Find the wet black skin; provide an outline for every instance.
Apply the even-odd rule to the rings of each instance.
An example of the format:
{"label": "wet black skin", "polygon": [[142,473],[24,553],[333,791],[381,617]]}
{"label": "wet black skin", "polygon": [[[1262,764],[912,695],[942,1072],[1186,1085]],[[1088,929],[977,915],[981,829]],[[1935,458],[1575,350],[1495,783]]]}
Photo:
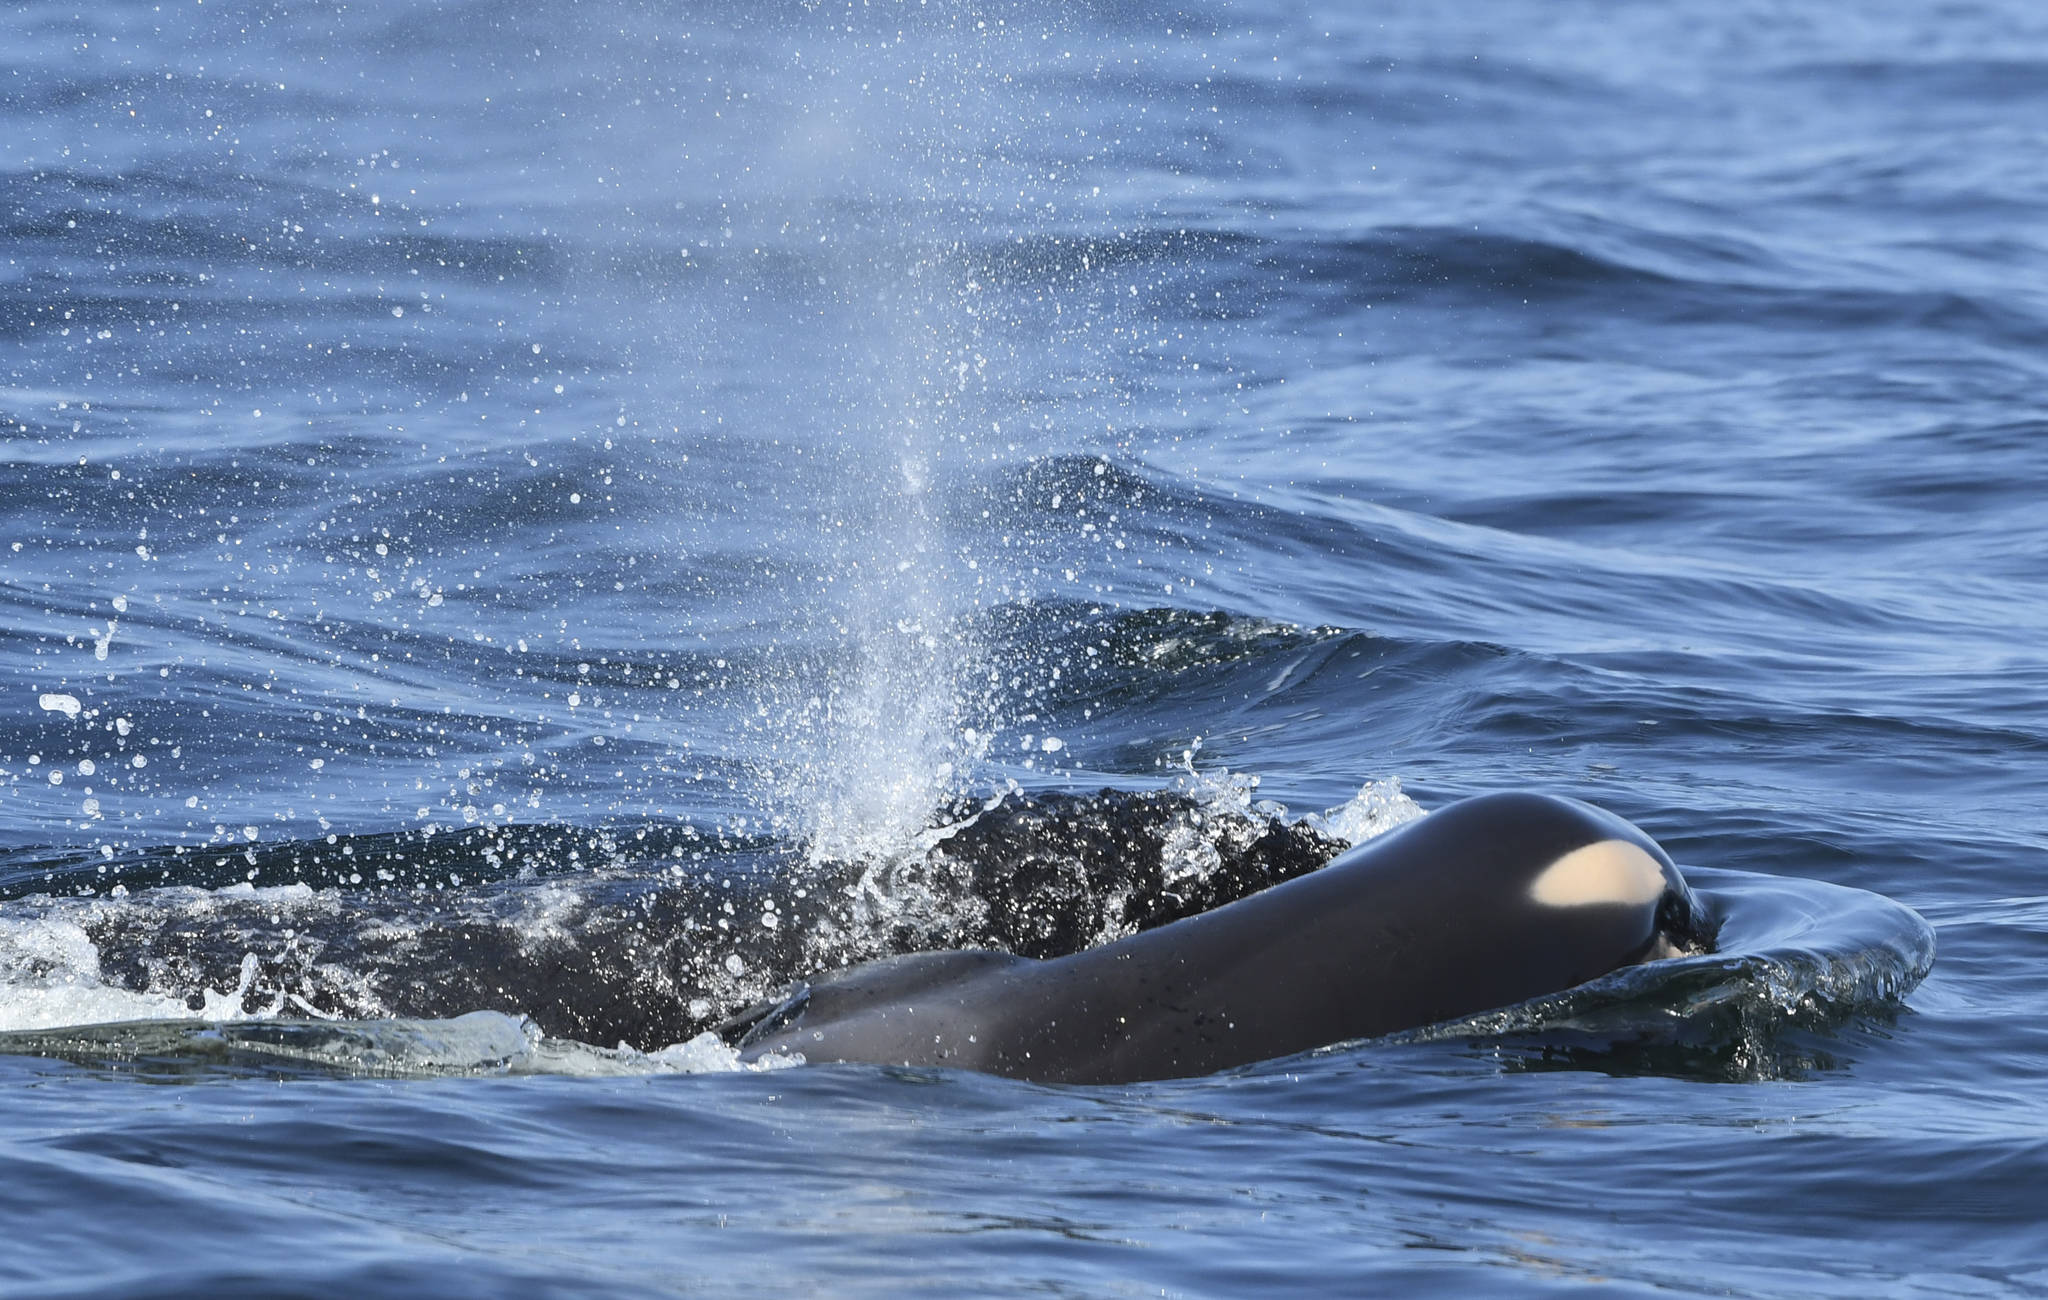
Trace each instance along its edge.
{"label": "wet black skin", "polygon": [[[1339,1042],[1409,1029],[1563,990],[1668,949],[1707,947],[1704,915],[1683,879],[1655,841],[1622,819],[1575,800],[1529,792],[1470,798],[1357,847],[1324,868],[1206,912],[1069,956],[1042,961],[985,951],[922,953],[870,963],[798,987],[789,997],[737,1017],[724,1028],[748,1056],[799,1052],[809,1061],[957,1067],[1046,1082],[1111,1083],[1199,1075]],[[1529,887],[1559,857],[1604,839],[1635,842],[1662,867],[1665,890],[1653,901],[1552,906],[1535,901]]]}

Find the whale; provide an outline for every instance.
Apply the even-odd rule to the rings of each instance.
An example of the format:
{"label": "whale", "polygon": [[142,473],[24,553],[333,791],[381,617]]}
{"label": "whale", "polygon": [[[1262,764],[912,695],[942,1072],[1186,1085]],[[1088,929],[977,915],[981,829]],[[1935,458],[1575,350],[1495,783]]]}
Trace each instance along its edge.
{"label": "whale", "polygon": [[1575,799],[1535,792],[1506,792],[1463,799],[1346,851],[1322,868],[1209,910],[1066,956],[1044,960],[985,950],[916,953],[874,961],[793,985],[724,1022],[717,1030],[749,1062],[773,1055],[808,1062],[967,1069],[1042,1083],[1111,1084],[1205,1075],[1336,1044],[1414,1029],[1562,991],[1629,965],[1712,949],[1712,922],[1670,858],[1650,836],[1616,815]]}

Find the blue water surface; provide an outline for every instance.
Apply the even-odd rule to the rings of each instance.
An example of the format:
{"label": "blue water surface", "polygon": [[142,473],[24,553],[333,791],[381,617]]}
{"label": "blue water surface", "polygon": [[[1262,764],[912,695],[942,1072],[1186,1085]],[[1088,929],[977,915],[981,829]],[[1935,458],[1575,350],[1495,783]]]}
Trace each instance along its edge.
{"label": "blue water surface", "polygon": [[[1013,5],[1009,3],[117,3],[0,12],[0,1034],[22,1050],[0,1056],[0,1290],[24,1295],[1437,1293],[2038,1294],[2045,1291],[2048,783],[2048,9],[2022,2]],[[799,886],[805,861],[901,858],[948,800],[1000,793],[1170,788],[1286,816],[1334,809],[1392,778],[1426,808],[1489,789],[1548,788],[1624,814],[1738,900],[1742,873],[1887,895],[1927,918],[1940,953],[1922,983],[1910,954],[1818,1015],[1842,955],[1910,944],[1847,901],[1779,945],[1810,982],[1729,966],[1734,1023],[1699,1050],[1627,1050],[1481,1029],[1343,1048],[1209,1078],[1094,1089],[851,1065],[749,1072],[679,1047],[528,1041],[507,1007],[327,1048],[286,1027],[254,1047],[212,1020],[303,1012],[104,943],[108,925],[183,931],[350,908],[384,883],[463,906],[525,882],[522,943],[575,943],[558,891],[632,876],[653,836],[694,868]],[[527,856],[440,850],[521,827],[552,828]],[[869,901],[893,917],[945,904],[882,889]],[[77,1027],[144,1020],[113,1048]]]}

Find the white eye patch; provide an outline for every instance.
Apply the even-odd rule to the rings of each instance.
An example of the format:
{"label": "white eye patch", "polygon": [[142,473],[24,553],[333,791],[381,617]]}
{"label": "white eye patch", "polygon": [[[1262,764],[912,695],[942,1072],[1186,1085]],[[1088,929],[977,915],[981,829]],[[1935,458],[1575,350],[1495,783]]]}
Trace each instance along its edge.
{"label": "white eye patch", "polygon": [[1663,893],[1664,881],[1661,865],[1639,846],[1624,840],[1604,840],[1572,851],[1552,863],[1530,885],[1530,897],[1537,903],[1557,907],[1605,904],[1644,904],[1656,900]]}

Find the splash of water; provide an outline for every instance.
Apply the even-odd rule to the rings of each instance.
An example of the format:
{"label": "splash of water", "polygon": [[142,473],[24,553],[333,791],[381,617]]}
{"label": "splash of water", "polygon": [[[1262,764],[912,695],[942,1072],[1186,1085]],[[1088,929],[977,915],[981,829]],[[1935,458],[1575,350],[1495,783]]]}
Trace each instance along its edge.
{"label": "splash of water", "polygon": [[[807,631],[829,630],[838,654],[825,682],[780,723],[795,732],[775,797],[783,823],[805,841],[814,860],[889,859],[913,855],[936,810],[968,788],[1003,714],[966,614],[982,601],[989,561],[948,533],[943,516],[961,469],[992,454],[986,440],[1002,425],[991,409],[990,376],[1016,355],[1000,321],[991,320],[972,263],[972,234],[997,193],[1027,194],[1033,186],[1003,155],[1005,143],[1026,129],[1021,108],[1004,86],[1004,42],[963,8],[941,5],[908,54],[898,31],[855,34],[810,56],[812,95],[797,109],[776,163],[784,183],[775,205],[816,226],[829,329],[828,408],[836,424],[828,439],[837,476],[825,502],[833,578],[817,599]],[[832,201],[851,178],[861,206],[886,228],[849,241],[835,236]]]}
{"label": "splash of water", "polygon": [[1308,815],[1302,819],[1309,828],[1335,839],[1356,845],[1426,815],[1426,810],[1404,792],[1398,775],[1366,781],[1354,796],[1344,804],[1321,813]]}
{"label": "splash of water", "polygon": [[[1197,815],[1169,830],[1162,850],[1168,882],[1203,879],[1216,870],[1220,862],[1218,834],[1245,839],[1248,829],[1264,824],[1286,824],[1290,819],[1286,805],[1256,795],[1262,779],[1255,773],[1234,772],[1226,766],[1197,767],[1203,738],[1195,736],[1179,757],[1175,788],[1194,801]],[[1428,811],[1404,793],[1398,775],[1366,781],[1351,799],[1336,807],[1302,816],[1298,824],[1317,834],[1354,846],[1426,815]]]}
{"label": "splash of water", "polygon": [[805,769],[796,792],[804,836],[814,859],[854,860],[904,855],[986,748],[980,734],[966,724],[964,697],[971,649],[959,628],[955,593],[928,501],[929,468],[915,450],[913,423],[892,497],[885,498],[872,554],[849,567],[851,600],[844,619],[855,651],[849,673],[828,687],[821,751]]}

